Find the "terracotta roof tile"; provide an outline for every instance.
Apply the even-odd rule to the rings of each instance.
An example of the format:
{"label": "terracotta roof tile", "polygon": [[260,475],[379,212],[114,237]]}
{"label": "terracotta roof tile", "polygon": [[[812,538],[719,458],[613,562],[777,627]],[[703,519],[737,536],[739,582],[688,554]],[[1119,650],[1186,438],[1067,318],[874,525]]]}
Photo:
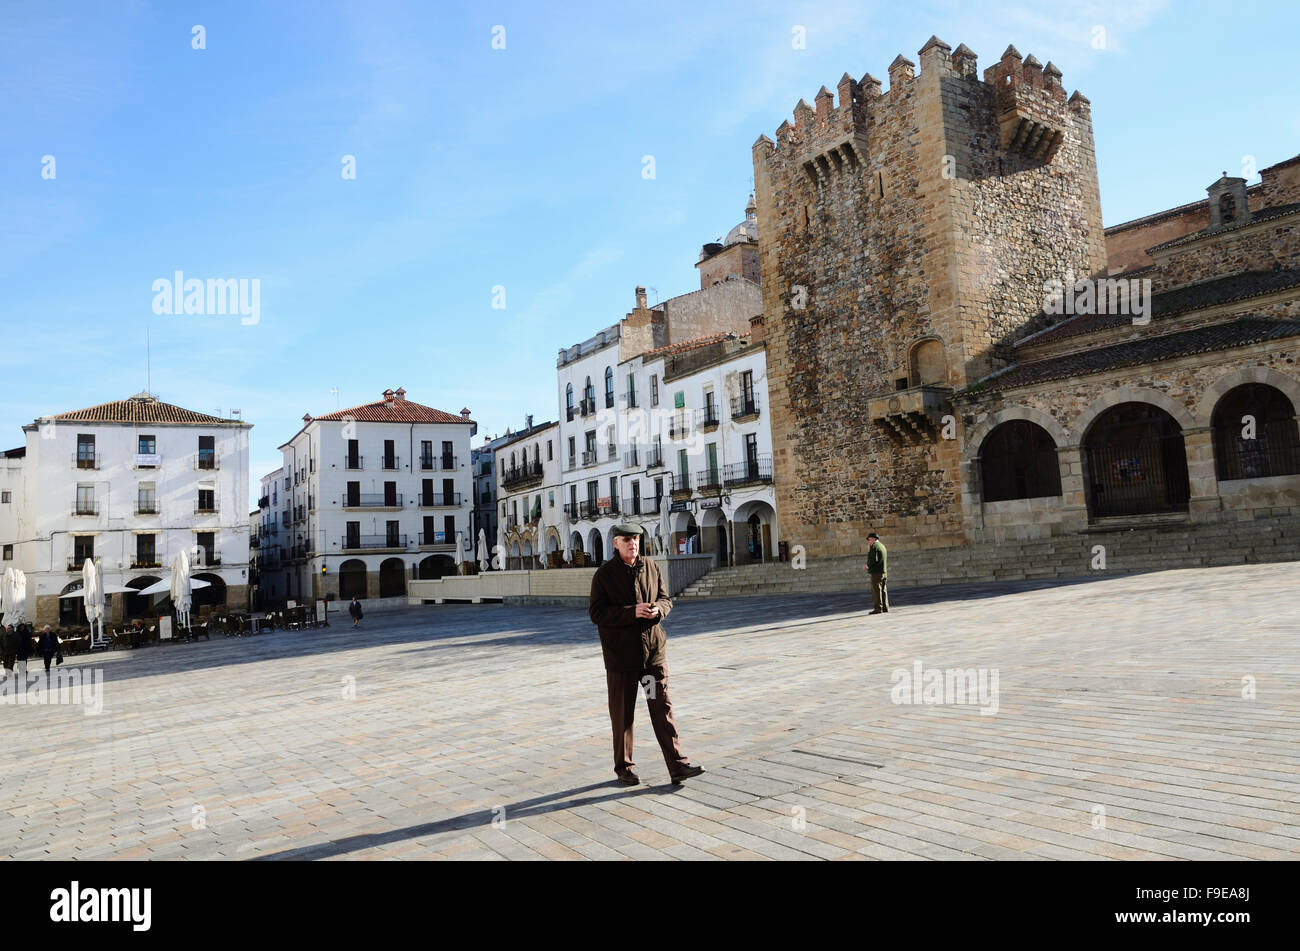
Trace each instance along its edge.
{"label": "terracotta roof tile", "polygon": [[139,394],[128,399],[109,402],[79,410],[58,414],[48,418],[67,421],[181,424],[245,424],[242,420],[228,419],[201,413],[163,402],[148,394]]}
{"label": "terracotta roof tile", "polygon": [[330,420],[337,421],[351,419],[361,422],[411,422],[434,423],[466,423],[470,421],[461,416],[449,413],[405,399],[395,399],[390,402],[383,400],[319,416],[313,417],[313,421]]}
{"label": "terracotta roof tile", "polygon": [[1266,341],[1300,335],[1300,321],[1274,320],[1261,317],[1248,317],[1232,321],[1169,334],[1150,336],[1105,347],[1084,350],[1066,355],[1022,364],[975,384],[994,391],[1000,391],[1067,378],[1152,363]]}
{"label": "terracotta roof tile", "polygon": [[[1151,314],[1153,321],[1197,310],[1273,293],[1300,286],[1300,267],[1246,272],[1152,295]],[[1055,326],[1018,342],[1017,346],[1039,345],[1132,323],[1132,315],[1090,314],[1071,317]],[[1131,279],[1135,272],[1111,279]]]}
{"label": "terracotta roof tile", "polygon": [[662,354],[679,353],[705,346],[735,336],[734,332],[719,332],[714,334],[687,340],[646,351],[641,355],[645,357],[654,357]]}

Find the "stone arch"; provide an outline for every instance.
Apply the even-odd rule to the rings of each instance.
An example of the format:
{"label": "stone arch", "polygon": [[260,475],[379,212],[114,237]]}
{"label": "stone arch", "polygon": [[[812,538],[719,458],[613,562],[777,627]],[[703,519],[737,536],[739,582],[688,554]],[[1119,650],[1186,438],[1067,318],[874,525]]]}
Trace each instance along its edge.
{"label": "stone arch", "polygon": [[364,599],[367,595],[367,569],[364,561],[360,559],[349,559],[341,564],[338,569],[339,581],[339,598],[349,600],[353,598]]}
{"label": "stone arch", "polygon": [[379,566],[379,598],[398,597],[406,595],[406,569],[403,560],[399,558],[387,558]]}
{"label": "stone arch", "polygon": [[1223,396],[1240,385],[1254,383],[1272,386],[1289,398],[1294,408],[1300,413],[1300,380],[1270,368],[1259,366],[1253,366],[1230,371],[1214,381],[1206,390],[1196,408],[1197,425],[1201,427],[1211,427],[1214,410]]}
{"label": "stone arch", "polygon": [[908,369],[908,381],[911,386],[928,385],[947,385],[948,373],[945,349],[942,340],[936,336],[927,336],[913,343],[909,349],[907,365]]}
{"label": "stone arch", "polygon": [[[1197,420],[1184,404],[1162,392],[1151,388],[1126,385],[1117,388],[1098,398],[1076,418],[1067,444],[1079,444],[1083,442],[1090,428],[1100,416],[1112,408],[1125,403],[1147,403],[1167,412],[1184,431],[1198,427]],[[1063,443],[1057,439],[1058,446]]]}
{"label": "stone arch", "polygon": [[1004,408],[984,418],[967,434],[965,446],[967,458],[973,461],[979,458],[979,450],[988,435],[996,428],[1004,423],[1017,420],[1024,420],[1035,424],[1046,430],[1058,448],[1072,443],[1064,427],[1051,415],[1037,408],[1016,405]]}
{"label": "stone arch", "polygon": [[978,445],[980,492],[983,503],[1061,496],[1062,492],[1060,465],[1058,458],[1059,447],[1045,428],[1030,420],[1007,420],[993,428]]}
{"label": "stone arch", "polygon": [[[1086,498],[1090,519],[1188,511],[1191,491],[1184,430],[1173,413],[1148,400],[1128,400],[1104,410],[1092,420],[1084,434],[1081,446]],[[1184,408],[1184,417],[1191,418]]]}
{"label": "stone arch", "polygon": [[[1216,479],[1224,481],[1300,474],[1300,432],[1297,428],[1296,402],[1283,391],[1268,383],[1249,382],[1233,387],[1216,404],[1210,420]],[[1247,422],[1251,423],[1250,430],[1243,429]]]}

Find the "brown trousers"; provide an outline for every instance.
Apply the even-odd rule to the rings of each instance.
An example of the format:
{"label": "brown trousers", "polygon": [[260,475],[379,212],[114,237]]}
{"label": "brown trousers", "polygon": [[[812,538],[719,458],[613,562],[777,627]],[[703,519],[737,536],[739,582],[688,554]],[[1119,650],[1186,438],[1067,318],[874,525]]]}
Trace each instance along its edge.
{"label": "brown trousers", "polygon": [[682,754],[668,690],[668,672],[666,666],[654,666],[639,671],[607,672],[608,697],[613,739],[614,764],[616,773],[633,768],[633,725],[638,688],[644,686],[647,692],[647,704],[652,725],[670,774],[674,776],[683,771],[690,763]]}
{"label": "brown trousers", "polygon": [[886,574],[869,573],[873,599],[874,610],[888,611],[889,607],[887,591],[887,578]]}

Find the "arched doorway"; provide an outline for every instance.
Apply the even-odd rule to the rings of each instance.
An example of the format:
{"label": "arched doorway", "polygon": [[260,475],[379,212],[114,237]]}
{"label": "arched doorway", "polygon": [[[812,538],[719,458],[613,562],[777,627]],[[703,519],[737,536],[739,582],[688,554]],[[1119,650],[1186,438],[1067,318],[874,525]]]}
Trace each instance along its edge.
{"label": "arched doorway", "polygon": [[1187,511],[1190,493],[1186,454],[1182,432],[1176,420],[1166,411],[1149,403],[1127,402],[1113,407],[1099,416],[1090,427],[1084,441],[1085,476],[1090,517],[1097,518]]}
{"label": "arched doorway", "polygon": [[193,574],[194,579],[208,582],[208,587],[191,589],[191,610],[192,616],[199,616],[202,608],[207,608],[209,612],[228,610],[226,585],[223,579],[216,574],[206,573]]}
{"label": "arched doorway", "polygon": [[601,532],[596,529],[592,529],[590,536],[590,550],[592,563],[599,565],[605,560],[604,549],[605,548]]}
{"label": "arched doorway", "polygon": [[440,554],[428,556],[419,562],[417,573],[418,578],[422,580],[434,580],[457,573],[454,561],[450,556]]}
{"label": "arched doorway", "polygon": [[[124,616],[128,619],[145,618],[152,616],[152,596],[135,594],[125,594]],[[160,578],[153,576],[142,576],[126,582],[124,586],[140,591],[158,582]]]}
{"label": "arched doorway", "polygon": [[717,559],[716,564],[720,567],[729,565],[729,524],[720,507],[710,507],[702,510],[700,539],[702,552],[716,553]]}
{"label": "arched doorway", "polygon": [[404,596],[406,592],[405,566],[402,560],[397,558],[390,558],[383,561],[380,566],[379,577],[379,597],[383,598]]}
{"label": "arched doorway", "polygon": [[1220,481],[1269,477],[1300,473],[1300,444],[1294,407],[1290,399],[1275,387],[1260,383],[1249,383],[1234,388],[1224,395],[1216,405],[1212,415],[1212,422],[1216,475]]}
{"label": "arched doorway", "polygon": [[1042,427],[1030,421],[1021,419],[1006,422],[994,428],[984,440],[979,451],[983,502],[994,502],[1061,495],[1060,469],[1055,444],[1050,434]]}
{"label": "arched doorway", "polygon": [[350,600],[354,598],[363,599],[367,596],[367,573],[365,563],[358,559],[352,559],[342,563],[339,568],[339,597],[343,600]]}
{"label": "arched doorway", "polygon": [[[60,598],[58,602],[59,616],[58,622],[60,627],[89,624],[84,608],[84,599],[80,597],[76,598]],[[65,586],[59,594],[63,595],[80,591],[84,588],[84,581],[79,579]],[[106,615],[112,613],[108,611]]]}

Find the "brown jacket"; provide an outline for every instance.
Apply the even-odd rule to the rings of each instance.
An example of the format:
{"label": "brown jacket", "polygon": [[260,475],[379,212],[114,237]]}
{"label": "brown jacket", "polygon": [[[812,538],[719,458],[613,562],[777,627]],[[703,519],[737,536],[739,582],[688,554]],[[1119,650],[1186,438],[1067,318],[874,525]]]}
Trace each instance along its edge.
{"label": "brown jacket", "polygon": [[[671,611],[673,604],[656,562],[639,555],[636,564],[628,566],[617,553],[593,574],[589,603],[589,617],[598,628],[606,671],[636,671],[666,663],[666,635],[661,622]],[[634,605],[641,602],[653,602],[659,605],[659,618],[637,618]]]}

